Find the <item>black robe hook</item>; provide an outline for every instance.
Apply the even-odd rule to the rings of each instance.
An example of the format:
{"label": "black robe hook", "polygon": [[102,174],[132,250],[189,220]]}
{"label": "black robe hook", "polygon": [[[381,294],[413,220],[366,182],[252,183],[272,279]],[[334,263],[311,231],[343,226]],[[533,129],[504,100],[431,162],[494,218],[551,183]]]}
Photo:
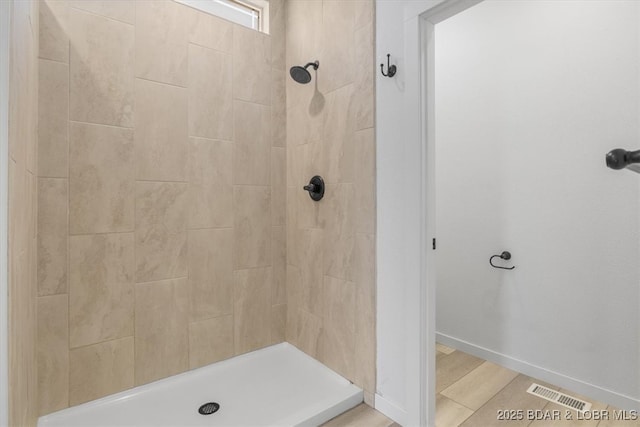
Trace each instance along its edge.
{"label": "black robe hook", "polygon": [[396,73],[397,69],[396,65],[390,65],[390,54],[387,54],[387,63],[388,73],[385,74],[384,69],[384,64],[380,64],[381,70],[382,75],[389,78],[393,77]]}

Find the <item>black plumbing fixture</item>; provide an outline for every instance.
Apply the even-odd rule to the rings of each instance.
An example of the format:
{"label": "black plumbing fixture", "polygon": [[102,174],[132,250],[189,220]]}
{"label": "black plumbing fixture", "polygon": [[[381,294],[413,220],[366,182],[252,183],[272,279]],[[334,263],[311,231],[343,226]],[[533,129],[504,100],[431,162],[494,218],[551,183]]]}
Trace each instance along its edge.
{"label": "black plumbing fixture", "polygon": [[315,60],[317,61],[307,63],[304,67],[300,66],[294,66],[290,68],[290,74],[293,79],[297,82],[303,84],[308,84],[311,80],[311,75],[307,68],[312,66],[315,71],[319,68],[319,61]]}
{"label": "black plumbing fixture", "polygon": [[380,64],[381,70],[381,72],[383,76],[391,78],[392,77],[396,74],[397,70],[397,69],[396,65],[390,65],[390,54],[387,54],[387,67],[388,71],[386,74],[384,71],[384,64]]}
{"label": "black plumbing fixture", "polygon": [[497,257],[504,260],[510,260],[511,256],[510,252],[506,251],[503,251],[502,253],[498,255],[494,255],[490,257],[489,262],[491,266],[498,269],[512,270],[516,267],[515,266],[509,267],[504,267],[498,266],[493,264],[493,259]]}
{"label": "black plumbing fixture", "polygon": [[199,407],[198,412],[199,414],[204,415],[210,415],[216,412],[220,409],[220,405],[218,403],[214,402],[207,402]]}
{"label": "black plumbing fixture", "polygon": [[640,150],[634,151],[629,151],[622,149],[614,149],[606,154],[606,163],[607,167],[615,170],[619,170],[624,168],[632,164],[636,163],[640,163]]}
{"label": "black plumbing fixture", "polygon": [[319,201],[323,198],[325,190],[325,186],[323,178],[317,175],[312,177],[308,185],[305,185],[303,188],[304,190],[309,192],[309,196],[315,201]]}

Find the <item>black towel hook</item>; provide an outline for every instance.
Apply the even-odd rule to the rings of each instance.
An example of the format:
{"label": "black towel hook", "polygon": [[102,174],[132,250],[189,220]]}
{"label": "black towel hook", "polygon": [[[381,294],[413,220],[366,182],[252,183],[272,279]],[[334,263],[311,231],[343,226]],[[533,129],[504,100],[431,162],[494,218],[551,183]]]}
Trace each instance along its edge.
{"label": "black towel hook", "polygon": [[504,267],[498,266],[493,264],[492,260],[497,257],[503,259],[503,260],[507,260],[511,259],[511,253],[507,251],[503,251],[502,253],[498,255],[494,255],[490,257],[489,262],[491,266],[498,269],[512,270],[516,267],[515,266],[509,267]]}
{"label": "black towel hook", "polygon": [[390,54],[387,54],[387,65],[388,71],[385,75],[384,68],[384,64],[380,64],[381,70],[382,75],[389,78],[393,77],[396,73],[397,69],[396,65],[390,65]]}

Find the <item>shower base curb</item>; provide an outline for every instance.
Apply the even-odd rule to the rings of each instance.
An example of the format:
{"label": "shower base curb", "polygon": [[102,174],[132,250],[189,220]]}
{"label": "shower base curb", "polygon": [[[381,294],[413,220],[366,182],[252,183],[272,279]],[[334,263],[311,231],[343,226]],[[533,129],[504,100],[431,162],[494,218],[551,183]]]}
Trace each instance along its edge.
{"label": "shower base curb", "polygon": [[[363,391],[319,362],[286,342],[252,352],[140,386],[44,416],[38,420],[38,427],[68,426],[248,426],[317,426],[363,402]],[[212,415],[200,415],[197,409],[206,402],[218,402],[221,408]]]}

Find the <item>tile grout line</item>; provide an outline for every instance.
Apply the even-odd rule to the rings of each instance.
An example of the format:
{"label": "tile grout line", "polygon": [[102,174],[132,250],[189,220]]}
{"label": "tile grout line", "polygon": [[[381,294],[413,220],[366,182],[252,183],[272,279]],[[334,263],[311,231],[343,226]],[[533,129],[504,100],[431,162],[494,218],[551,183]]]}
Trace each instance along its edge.
{"label": "tile grout line", "polygon": [[[102,14],[84,9],[71,5],[67,5],[69,11],[74,10],[77,12],[85,13],[90,15],[96,17],[107,19],[114,22],[131,26],[135,28],[135,15],[134,16],[134,23],[126,22],[122,20],[115,18]],[[135,8],[133,13],[135,14]]]}
{"label": "tile grout line", "polygon": [[[470,418],[478,412],[484,407],[494,398],[508,386],[516,380],[520,374],[519,374],[515,377],[493,395],[483,404],[476,410],[467,407],[461,403],[454,400],[455,399],[448,398],[455,402],[473,411],[473,414],[468,417],[469,418]],[[474,371],[479,368],[478,366]],[[459,381],[463,379],[461,377],[461,379]]]}
{"label": "tile grout line", "polygon": [[193,45],[198,47],[201,48],[209,50],[225,55],[232,56],[232,54],[233,46],[232,46],[230,51],[226,51],[219,49],[206,46],[200,43],[195,42],[191,40],[191,36],[187,42],[187,44]]}
{"label": "tile grout line", "polygon": [[125,336],[117,337],[91,343],[87,344],[83,344],[79,346],[74,347],[70,347],[70,351],[73,350],[85,349],[86,348],[97,345],[109,343],[122,340],[129,338],[134,338],[133,335],[127,335]]}
{"label": "tile grout line", "polygon": [[[484,404],[477,410],[472,409],[460,402],[459,402],[452,398],[442,394],[443,393],[437,393],[438,395],[459,405],[466,409],[467,409],[473,412],[472,413],[469,417],[470,417],[480,410],[480,408],[486,404],[487,403]],[[491,400],[495,395],[488,399]],[[453,385],[456,383],[452,384]]]}
{"label": "tile grout line", "polygon": [[71,245],[71,183],[71,108],[71,68],[72,64],[71,57],[71,41],[67,33],[67,60],[68,64],[67,71],[67,109],[66,126],[67,136],[66,140],[67,150],[67,163],[66,161],[67,177],[66,220],[67,220],[66,241],[66,260],[67,310],[67,381],[66,387],[67,397],[66,407],[71,407],[71,308]]}
{"label": "tile grout line", "polygon": [[132,124],[133,128],[133,139],[132,137],[133,153],[132,157],[134,182],[133,189],[133,226],[134,230],[133,243],[133,268],[132,287],[133,305],[132,309],[133,335],[133,360],[131,361],[132,367],[132,384],[134,389],[137,385],[137,356],[137,348],[136,344],[137,340],[136,312],[137,294],[136,280],[138,265],[138,255],[136,239],[136,228],[138,214],[137,191],[137,184],[135,180],[138,173],[138,162],[136,158],[136,136],[135,131],[138,114],[135,107],[137,99],[136,92],[135,76],[137,67],[136,42],[138,15],[138,7],[134,4],[133,11],[134,24],[133,39],[134,48],[132,53],[133,59],[133,91],[134,103]]}
{"label": "tile grout line", "polygon": [[38,56],[37,60],[42,60],[54,62],[59,64],[63,64],[69,66],[69,61],[63,61],[55,59],[47,58],[39,56]]}
{"label": "tile grout line", "polygon": [[[71,119],[69,111],[68,122],[70,126],[72,123],[84,125],[96,126],[100,126],[112,128],[122,130],[124,130],[132,132],[134,129],[134,127],[130,127],[120,126],[106,123],[88,122],[90,121],[75,120]],[[71,83],[69,80],[69,100],[71,100]],[[69,66],[69,74],[70,72],[71,66]],[[69,101],[69,105],[72,103]]]}

